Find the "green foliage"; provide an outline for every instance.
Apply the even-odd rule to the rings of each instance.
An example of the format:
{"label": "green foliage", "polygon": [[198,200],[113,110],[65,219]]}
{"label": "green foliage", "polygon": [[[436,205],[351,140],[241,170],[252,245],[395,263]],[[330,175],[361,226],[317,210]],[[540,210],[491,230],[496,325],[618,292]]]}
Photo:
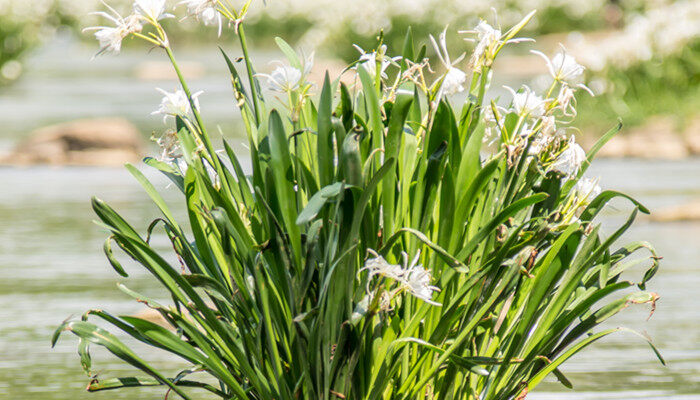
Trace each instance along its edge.
{"label": "green foliage", "polygon": [[[581,124],[600,131],[621,117],[627,126],[641,125],[650,115],[666,115],[673,116],[681,126],[695,116],[700,106],[700,75],[697,71],[700,67],[700,41],[695,41],[675,55],[663,58],[657,57],[626,69],[621,69],[610,66],[599,75],[605,77],[605,91],[593,97],[583,96],[579,101],[578,107]],[[656,101],[647,101],[652,97]]]}
{"label": "green foliage", "polygon": [[[488,64],[473,74],[466,103],[454,105],[442,94],[444,76],[432,88],[410,79],[389,83],[364,65],[357,66],[358,84],[354,88],[327,76],[317,99],[312,100],[304,83],[289,92],[289,113],[269,109],[253,74],[245,85],[229,58],[234,94],[245,122],[252,169],[248,175],[226,141],[221,152],[215,150],[195,106],[192,117],[179,116],[176,123],[181,159],[145,162],[163,172],[181,190],[188,221],[177,221],[154,186],[135,167],[127,166],[163,214],[144,232],[122,218],[115,209],[95,198],[93,208],[110,235],[104,250],[118,274],[126,274],[112,252],[114,244],[143,267],[171,294],[172,304],[162,304],[120,285],[123,292],[161,314],[171,330],[138,318],[91,310],[77,320],[68,320],[55,331],[54,343],[65,330],[78,336],[82,366],[92,374],[89,345],[99,345],[148,376],[92,380],[87,390],[94,391],[162,384],[186,400],[196,388],[223,399],[521,399],[551,372],[566,386],[571,384],[558,368],[565,360],[595,341],[621,329],[595,330],[598,325],[631,304],[653,303],[659,296],[643,289],[658,267],[658,259],[648,243],[636,243],[617,248],[617,241],[644,207],[635,201],[627,222],[605,237],[594,219],[610,200],[625,195],[607,190],[584,204],[573,188],[599,147],[617,131],[613,129],[590,154],[578,175],[566,179],[546,165],[548,158],[564,150],[561,143],[534,157],[529,151],[535,136],[521,136],[527,115],[503,109],[497,152],[482,154],[483,123],[484,97],[491,76]],[[88,321],[96,320],[138,341],[181,358],[188,366],[172,378],[162,374],[112,333]],[[425,293],[371,266],[407,267],[409,255],[425,268],[440,293]],[[172,265],[148,243],[155,226],[163,227],[181,265]],[[629,256],[645,249],[651,253],[651,265],[637,284],[620,275],[631,266]],[[422,62],[409,34],[401,60],[392,67],[405,72]],[[279,42],[291,65],[302,65],[286,44]],[[195,371],[214,379],[193,380]],[[504,34],[505,40],[517,34],[519,27]],[[245,52],[245,36],[240,25],[239,34]],[[247,71],[254,71],[247,56]]]}

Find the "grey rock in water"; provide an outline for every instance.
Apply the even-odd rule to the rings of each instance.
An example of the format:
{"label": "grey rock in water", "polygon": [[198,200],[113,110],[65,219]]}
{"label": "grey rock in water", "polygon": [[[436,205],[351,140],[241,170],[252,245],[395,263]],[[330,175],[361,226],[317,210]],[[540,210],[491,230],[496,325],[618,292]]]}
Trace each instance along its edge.
{"label": "grey rock in water", "polygon": [[1,164],[20,165],[34,165],[38,164],[53,165],[110,166],[119,166],[125,163],[138,161],[145,154],[145,148],[142,137],[138,129],[130,122],[121,118],[100,118],[79,120],[53,125],[38,129],[30,134],[29,138],[19,143],[12,153],[0,160]]}

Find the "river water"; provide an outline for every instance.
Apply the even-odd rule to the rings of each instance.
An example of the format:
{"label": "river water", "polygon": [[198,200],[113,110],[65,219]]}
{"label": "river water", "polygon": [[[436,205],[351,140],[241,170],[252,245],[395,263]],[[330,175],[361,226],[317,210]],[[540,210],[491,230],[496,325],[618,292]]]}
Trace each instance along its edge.
{"label": "river water", "polygon": [[[91,222],[94,217],[88,201],[93,194],[109,202],[142,230],[158,214],[138,185],[123,169],[37,168],[0,168],[0,215],[0,399],[72,400],[79,399],[163,399],[163,389],[135,390],[89,394],[83,390],[88,378],[81,372],[74,338],[67,334],[52,351],[49,342],[53,330],[63,319],[91,308],[103,308],[115,314],[135,314],[142,308],[115,287],[121,281],[133,289],[159,296],[159,290],[137,266],[125,265],[132,278],[124,279],[112,272],[100,249],[107,234]],[[649,306],[630,307],[606,325],[630,327],[649,335],[667,360],[668,366],[661,366],[645,343],[635,336],[623,333],[605,338],[571,360],[562,370],[574,384],[574,391],[548,380],[527,398],[544,400],[567,399],[700,399],[700,223],[656,223],[642,217],[622,241],[647,240],[653,243],[663,258],[660,271],[648,288],[662,295],[655,313],[648,322]],[[129,54],[119,57],[88,62],[90,50],[71,43],[58,43],[30,59],[30,71],[24,81],[0,93],[0,118],[4,130],[0,135],[0,147],[8,148],[21,134],[43,123],[86,116],[127,115],[144,128],[158,125],[147,113],[160,99],[153,86],[173,89],[174,82],[138,82],[127,71],[146,56]],[[626,191],[654,211],[700,197],[700,159],[673,162],[601,160],[590,171],[601,177],[602,187]],[[227,82],[213,60],[204,59],[208,74],[195,82],[197,87],[208,91],[202,98],[204,112],[223,126],[235,126]],[[97,348],[93,352],[95,369],[101,377],[139,375]],[[607,210],[607,233],[620,223],[629,207],[622,201]],[[149,362],[172,371],[180,364],[156,352],[145,352]],[[157,176],[148,172],[172,204],[179,201],[176,191]],[[161,235],[155,241],[167,252],[167,243]],[[189,57],[201,57],[194,51]]]}

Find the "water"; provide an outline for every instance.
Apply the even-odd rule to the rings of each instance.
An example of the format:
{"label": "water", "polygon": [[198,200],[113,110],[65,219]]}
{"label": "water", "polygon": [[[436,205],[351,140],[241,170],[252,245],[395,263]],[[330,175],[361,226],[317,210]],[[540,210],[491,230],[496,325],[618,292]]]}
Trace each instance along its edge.
{"label": "water", "polygon": [[[122,169],[40,168],[0,170],[4,190],[0,194],[0,399],[116,399],[149,398],[149,393],[162,395],[163,390],[107,392],[89,395],[82,390],[87,381],[79,366],[75,339],[67,333],[53,351],[49,347],[49,338],[54,328],[66,317],[79,314],[89,308],[103,308],[115,314],[135,314],[143,308],[116,288],[117,281],[158,297],[162,292],[137,266],[125,265],[132,278],[122,279],[111,270],[100,249],[106,233],[93,223],[89,200],[92,195],[103,198],[120,211],[142,231],[157,211],[130,175]],[[668,362],[668,367],[661,366],[643,341],[632,335],[622,333],[604,339],[571,360],[563,369],[575,386],[576,392],[565,391],[556,382],[545,382],[531,399],[700,399],[700,302],[697,297],[700,278],[698,271],[700,223],[679,223],[661,224],[642,219],[626,235],[625,240],[645,239],[652,242],[664,258],[660,272],[648,288],[662,294],[656,312],[648,322],[649,306],[630,307],[613,320],[611,326],[624,325],[649,334]],[[593,172],[601,175],[604,185],[627,191],[655,209],[700,195],[700,159],[673,163],[616,161],[600,161]],[[138,374],[97,348],[94,352],[96,369],[103,376]],[[156,175],[149,173],[171,203],[178,201],[177,191]],[[177,368],[175,362],[156,352],[147,352],[149,361],[169,369]],[[607,214],[612,223],[620,222],[625,206],[622,202]],[[165,240],[160,236],[155,239],[167,251]]]}
{"label": "water", "polygon": [[[107,234],[93,223],[89,200],[93,194],[106,200],[142,230],[158,213],[136,182],[123,169],[50,168],[40,167],[23,169],[0,168],[0,374],[0,398],[49,400],[163,398],[164,389],[134,390],[88,394],[83,390],[88,381],[79,365],[74,337],[67,333],[52,351],[48,343],[53,330],[62,320],[91,308],[103,308],[115,314],[135,314],[143,308],[116,288],[117,281],[158,298],[163,294],[141,269],[126,263],[132,278],[122,279],[111,270],[100,249]],[[648,287],[662,295],[655,313],[648,322],[649,306],[633,306],[613,319],[608,326],[628,326],[651,336],[669,364],[661,367],[643,340],[625,333],[610,336],[572,359],[562,370],[574,384],[573,392],[552,381],[545,382],[529,398],[542,400],[565,399],[663,399],[700,400],[700,301],[697,296],[700,285],[700,223],[655,223],[642,217],[623,240],[650,240],[664,258],[661,270]],[[160,99],[153,86],[173,89],[174,81],[149,82],[134,80],[133,66],[145,57],[141,54],[126,54],[120,57],[87,62],[92,49],[61,41],[30,60],[31,71],[21,83],[0,93],[0,147],[7,148],[28,130],[45,123],[86,116],[123,115],[152,130],[159,122],[147,114]],[[628,192],[654,210],[700,197],[700,160],[664,162],[602,160],[591,169],[602,178],[602,186]],[[183,59],[198,60],[206,67],[207,77],[193,80],[193,88],[207,90],[202,100],[205,117],[227,127],[236,125],[229,85],[214,51],[186,52]],[[101,377],[140,375],[98,348],[93,350],[94,364]],[[171,371],[183,365],[159,352],[146,351],[148,361]],[[621,222],[628,205],[621,201],[608,211],[607,233]],[[178,201],[177,192],[154,174],[149,173],[170,203]],[[167,244],[161,234],[154,239],[167,252]]]}

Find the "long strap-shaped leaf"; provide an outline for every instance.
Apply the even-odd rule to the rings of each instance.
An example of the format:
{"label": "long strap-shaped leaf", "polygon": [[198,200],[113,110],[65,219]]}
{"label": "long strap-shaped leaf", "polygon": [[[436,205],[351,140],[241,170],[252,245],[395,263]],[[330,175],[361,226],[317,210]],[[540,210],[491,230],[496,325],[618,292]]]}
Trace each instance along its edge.
{"label": "long strap-shaped leaf", "polygon": [[152,367],[139,357],[116,337],[107,331],[91,323],[82,321],[72,321],[66,323],[60,327],[55,336],[52,345],[56,342],[61,331],[69,331],[77,336],[104,347],[120,359],[152,376],[163,384],[168,386],[185,400],[191,399],[188,395],[159,372]]}

